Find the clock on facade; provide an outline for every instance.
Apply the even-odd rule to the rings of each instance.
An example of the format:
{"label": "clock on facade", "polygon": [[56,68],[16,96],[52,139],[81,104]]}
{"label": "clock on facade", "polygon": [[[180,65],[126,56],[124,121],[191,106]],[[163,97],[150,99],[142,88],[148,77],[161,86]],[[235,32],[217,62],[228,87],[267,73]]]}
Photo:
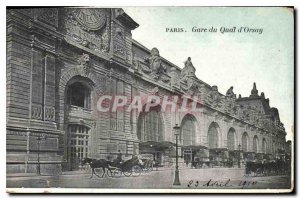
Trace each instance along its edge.
{"label": "clock on facade", "polygon": [[88,8],[90,9],[76,9],[73,11],[73,15],[75,18],[85,29],[90,30],[98,30],[102,28],[106,21],[105,9],[94,9]]}

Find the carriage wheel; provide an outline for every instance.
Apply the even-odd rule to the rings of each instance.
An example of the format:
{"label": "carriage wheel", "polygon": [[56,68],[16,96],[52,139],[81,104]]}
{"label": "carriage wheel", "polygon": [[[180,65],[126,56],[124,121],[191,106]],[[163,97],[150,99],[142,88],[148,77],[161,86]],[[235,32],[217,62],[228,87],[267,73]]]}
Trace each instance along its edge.
{"label": "carriage wheel", "polygon": [[199,163],[197,163],[195,167],[196,169],[200,169],[201,167]]}
{"label": "carriage wheel", "polygon": [[99,177],[102,177],[103,175],[103,169],[101,168],[94,168],[94,170],[95,174]]}
{"label": "carriage wheel", "polygon": [[107,175],[110,177],[118,177],[116,178],[121,177],[122,173],[120,169],[118,168],[115,169],[107,170]]}
{"label": "carriage wheel", "polygon": [[137,165],[136,165],[134,166],[133,166],[131,170],[133,174],[134,178],[135,177],[141,176],[140,175],[142,171],[141,167]]}
{"label": "carriage wheel", "polygon": [[153,166],[151,165],[147,165],[147,167],[145,169],[146,172],[150,172],[153,171]]}
{"label": "carriage wheel", "polygon": [[261,168],[258,168],[256,172],[256,176],[263,176],[263,172]]}
{"label": "carriage wheel", "polygon": [[107,169],[107,176],[112,177],[114,176],[114,170],[116,169]]}
{"label": "carriage wheel", "polygon": [[146,164],[142,170],[146,173],[151,172],[153,169],[150,164]]}
{"label": "carriage wheel", "polygon": [[130,170],[127,170],[123,171],[123,172],[126,177],[130,177],[132,174],[132,170],[128,169]]}

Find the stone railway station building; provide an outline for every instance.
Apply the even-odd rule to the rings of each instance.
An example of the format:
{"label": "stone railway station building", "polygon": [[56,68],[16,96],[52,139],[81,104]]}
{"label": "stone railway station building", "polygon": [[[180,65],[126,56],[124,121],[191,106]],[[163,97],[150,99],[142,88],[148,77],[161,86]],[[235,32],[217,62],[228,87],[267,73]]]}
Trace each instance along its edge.
{"label": "stone railway station building", "polygon": [[[265,98],[264,93],[259,94],[254,82],[250,97],[236,97],[231,87],[225,95],[218,92],[217,86],[211,86],[197,78],[191,58],[188,58],[183,69],[173,64],[159,55],[159,50],[155,48],[150,50],[133,39],[131,32],[139,25],[120,8],[64,8],[53,8],[7,9],[7,126],[6,141],[8,173],[36,172],[37,155],[39,155],[42,172],[54,172],[60,165],[66,170],[76,169],[80,160],[85,157],[102,158],[115,157],[120,149],[125,159],[137,154],[148,154],[160,164],[165,165],[174,158],[174,148],[175,138],[173,126],[180,125],[179,151],[180,161],[200,159],[220,164],[229,159],[236,163],[238,156],[244,161],[273,160],[285,153],[286,133],[277,109],[269,106],[269,99]],[[100,97],[107,94],[128,96],[131,100],[134,96],[146,96],[153,94],[160,96],[189,96],[190,101],[196,100],[193,96],[199,97],[196,102],[200,112],[179,112],[177,108],[175,113],[161,110],[160,104],[152,108],[150,112],[124,111],[129,105],[130,101],[124,105],[124,109],[113,112],[101,112],[97,110],[97,103]],[[108,101],[104,104],[109,105]]]}

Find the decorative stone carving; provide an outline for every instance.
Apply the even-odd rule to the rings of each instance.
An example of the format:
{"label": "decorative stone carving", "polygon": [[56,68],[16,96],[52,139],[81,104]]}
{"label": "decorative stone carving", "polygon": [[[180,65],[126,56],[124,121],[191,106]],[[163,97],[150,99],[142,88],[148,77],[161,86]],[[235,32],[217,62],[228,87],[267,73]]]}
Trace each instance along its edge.
{"label": "decorative stone carving", "polygon": [[189,56],[185,62],[185,67],[182,69],[181,74],[181,78],[183,78],[185,80],[189,78],[189,77],[193,77],[195,76],[195,72],[196,70],[193,65],[191,61],[191,59]]}
{"label": "decorative stone carving", "polygon": [[226,95],[226,97],[232,98],[236,98],[236,94],[234,94],[233,90],[233,86],[232,86],[227,90]]}
{"label": "decorative stone carving", "polygon": [[107,31],[105,31],[102,36],[102,42],[101,47],[102,51],[107,52],[109,51],[109,36]]}
{"label": "decorative stone carving", "polygon": [[98,9],[80,8],[77,8],[73,9],[72,13],[77,22],[80,24],[83,29],[88,31],[93,30],[98,30],[102,28],[105,24],[106,20],[106,16],[105,9]]}
{"label": "decorative stone carving", "polygon": [[237,117],[243,120],[244,120],[243,110],[241,106],[239,105],[237,105],[237,109],[236,113]]}
{"label": "decorative stone carving", "polygon": [[90,49],[96,52],[101,53],[108,53],[110,44],[110,22],[109,24],[110,17],[106,13],[106,9],[102,9],[96,8],[98,9],[80,8],[70,8],[66,10],[65,25],[66,37],[69,41],[69,39],[77,43],[82,46]]}
{"label": "decorative stone carving", "polygon": [[145,61],[147,61],[149,64],[151,72],[150,74],[151,76],[152,77],[157,80],[162,76],[162,74],[166,73],[166,68],[162,63],[162,62],[161,58],[159,54],[159,50],[157,48],[153,48],[151,51],[151,55],[150,58],[146,58]]}
{"label": "decorative stone carving", "polygon": [[135,53],[133,53],[132,56],[132,67],[130,67],[136,71],[138,71],[140,67],[140,64],[138,58],[137,58]]}
{"label": "decorative stone carving", "polygon": [[58,25],[58,9],[56,8],[40,8],[38,9],[34,9],[37,20],[38,20],[42,22],[47,23],[49,25],[53,25],[51,26],[57,27]]}
{"label": "decorative stone carving", "polygon": [[182,86],[183,90],[188,90],[192,87],[194,83],[195,71],[196,71],[191,61],[191,59],[189,56],[188,58],[185,62],[185,66],[182,70],[180,75],[181,81],[184,84],[186,84],[186,86]]}
{"label": "decorative stone carving", "polygon": [[208,102],[207,91],[204,84],[200,84],[198,88],[198,98],[202,103],[206,103]]}
{"label": "decorative stone carving", "polygon": [[79,65],[79,69],[82,70],[82,75],[84,76],[88,76],[88,73],[89,75],[91,69],[90,62],[90,58],[88,54],[83,53],[79,58],[78,61]]}
{"label": "decorative stone carving", "polygon": [[113,31],[114,37],[113,35],[114,40],[113,45],[113,50],[114,54],[123,59],[124,60],[128,59],[127,58],[126,42],[125,39],[125,32],[122,28],[121,26],[116,25],[113,30],[115,31]]}
{"label": "decorative stone carving", "polygon": [[218,90],[217,86],[212,86],[212,90],[209,92],[208,97],[208,103],[214,107],[217,107],[221,100],[220,95],[218,91]]}
{"label": "decorative stone carving", "polygon": [[171,81],[171,86],[175,87],[179,87],[180,85],[180,81],[178,73],[175,71],[177,71],[175,67],[171,67],[170,72],[169,74],[171,78],[170,83]]}
{"label": "decorative stone carving", "polygon": [[31,107],[31,118],[34,119],[42,120],[42,107],[41,105],[33,104]]}
{"label": "decorative stone carving", "polygon": [[45,107],[45,120],[48,121],[54,121],[55,119],[55,108],[53,107]]}
{"label": "decorative stone carving", "polygon": [[227,103],[226,105],[227,100],[226,100],[225,96],[220,96],[220,99],[219,103],[214,106],[219,109],[221,111],[225,112],[226,110]]}
{"label": "decorative stone carving", "polygon": [[254,81],[253,86],[253,90],[252,88],[250,97],[258,97],[259,95],[258,96],[258,91],[256,87],[256,83]]}

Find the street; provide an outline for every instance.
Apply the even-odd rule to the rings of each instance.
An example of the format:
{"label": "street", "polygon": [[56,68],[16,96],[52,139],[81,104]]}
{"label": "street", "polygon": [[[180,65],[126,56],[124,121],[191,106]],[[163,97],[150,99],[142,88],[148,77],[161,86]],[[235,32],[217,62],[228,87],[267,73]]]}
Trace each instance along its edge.
{"label": "street", "polygon": [[68,188],[134,188],[139,189],[143,188],[164,189],[174,188],[191,189],[267,189],[265,188],[274,189],[289,189],[290,187],[289,183],[290,181],[289,177],[285,176],[252,177],[244,177],[244,169],[231,168],[233,169],[223,168],[195,169],[185,168],[180,169],[180,186],[173,186],[174,176],[174,169],[170,168],[159,168],[158,172],[157,170],[147,173],[143,172],[140,176],[136,177],[132,176],[126,177],[123,175],[119,177],[109,177],[106,175],[103,179],[96,176],[90,178],[91,174],[87,171],[81,171],[65,172],[61,175],[57,176],[39,176],[35,175],[31,176],[7,176],[7,188]]}

